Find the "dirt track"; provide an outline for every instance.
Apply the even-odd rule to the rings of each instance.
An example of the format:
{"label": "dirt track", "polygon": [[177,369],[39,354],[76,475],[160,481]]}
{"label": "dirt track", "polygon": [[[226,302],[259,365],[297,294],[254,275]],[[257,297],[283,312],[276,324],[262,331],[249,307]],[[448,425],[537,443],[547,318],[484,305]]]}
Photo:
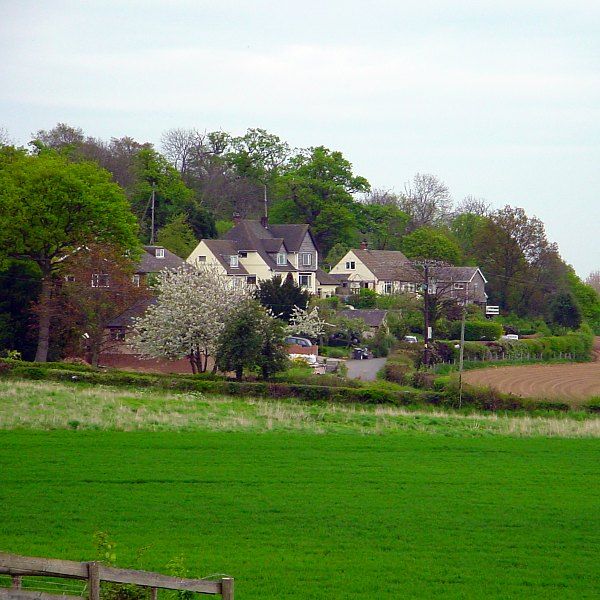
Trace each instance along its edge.
{"label": "dirt track", "polygon": [[600,337],[596,337],[595,342],[595,362],[575,364],[533,365],[492,368],[465,372],[463,378],[466,383],[481,386],[490,386],[502,392],[515,394],[524,397],[582,400],[595,396],[600,396]]}

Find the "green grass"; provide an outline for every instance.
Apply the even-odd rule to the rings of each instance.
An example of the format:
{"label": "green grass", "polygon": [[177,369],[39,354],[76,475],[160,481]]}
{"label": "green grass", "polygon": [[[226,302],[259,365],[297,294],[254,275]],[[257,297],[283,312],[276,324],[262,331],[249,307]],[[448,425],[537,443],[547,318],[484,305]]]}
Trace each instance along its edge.
{"label": "green grass", "polygon": [[93,558],[92,533],[98,530],[109,531],[117,542],[118,564],[133,565],[138,548],[148,547],[138,567],[161,570],[171,558],[183,554],[193,576],[224,572],[235,577],[237,599],[500,598],[596,598],[600,573],[597,552],[600,539],[598,496],[600,447],[597,440],[499,437],[453,437],[412,433],[368,436],[347,432],[321,435],[305,432],[213,432],[4,431],[0,433],[0,538],[3,551],[82,560]]}
{"label": "green grass", "polygon": [[[0,380],[0,429],[26,429],[49,430],[53,429],[143,431],[297,431],[314,434],[346,432],[364,435],[381,435],[396,432],[420,432],[427,435],[470,436],[496,435],[574,437],[600,437],[600,416],[580,412],[525,414],[513,413],[480,413],[467,409],[463,411],[442,410],[429,406],[398,407],[391,405],[360,405],[311,402],[216,396],[197,393],[165,393],[151,388],[131,389],[76,383],[62,383],[39,381]],[[393,384],[378,384],[389,387]]]}

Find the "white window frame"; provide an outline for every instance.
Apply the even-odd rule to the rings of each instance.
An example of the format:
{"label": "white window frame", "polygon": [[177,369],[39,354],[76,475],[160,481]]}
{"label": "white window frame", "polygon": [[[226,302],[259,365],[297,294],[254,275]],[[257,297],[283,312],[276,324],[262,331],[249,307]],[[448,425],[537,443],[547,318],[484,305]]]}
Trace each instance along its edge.
{"label": "white window frame", "polygon": [[[298,275],[298,280],[300,287],[311,288],[312,286],[312,274],[306,273],[302,273]],[[307,279],[307,283],[302,283],[302,282],[303,277]]]}
{"label": "white window frame", "polygon": [[312,266],[312,253],[308,252],[303,252],[301,255],[301,262],[302,266]]}
{"label": "white window frame", "polygon": [[464,290],[465,288],[465,284],[463,283],[454,283],[454,286],[453,286],[455,290]]}
{"label": "white window frame", "polygon": [[155,257],[161,259],[165,258],[165,249],[163,248],[156,248],[155,251]]}
{"label": "white window frame", "polygon": [[140,287],[140,280],[141,282],[140,275],[138,274],[133,274],[132,277],[132,284],[137,287]]}
{"label": "white window frame", "polygon": [[356,266],[356,265],[355,261],[346,261],[345,266],[346,269],[349,270],[355,270]]}
{"label": "white window frame", "polygon": [[108,274],[100,273],[93,273],[91,280],[91,287],[96,288],[106,288],[110,287],[109,276]]}
{"label": "white window frame", "polygon": [[392,294],[394,290],[394,282],[392,281],[385,281],[384,284],[384,293],[388,294]]}
{"label": "white window frame", "polygon": [[197,261],[203,263],[205,263],[207,258],[206,255],[200,255],[197,257]]}
{"label": "white window frame", "polygon": [[239,259],[237,255],[230,255],[229,260],[229,265],[231,268],[235,268],[239,267]]}
{"label": "white window frame", "polygon": [[283,252],[278,252],[276,258],[276,264],[279,266],[285,266],[287,263],[287,254]]}

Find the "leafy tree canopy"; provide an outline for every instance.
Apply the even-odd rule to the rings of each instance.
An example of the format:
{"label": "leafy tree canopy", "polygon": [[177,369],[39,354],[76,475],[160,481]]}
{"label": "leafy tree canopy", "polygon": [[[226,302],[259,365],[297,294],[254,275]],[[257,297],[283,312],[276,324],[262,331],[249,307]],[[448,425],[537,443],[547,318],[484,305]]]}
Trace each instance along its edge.
{"label": "leafy tree canopy", "polygon": [[302,309],[306,309],[309,299],[309,293],[305,290],[295,284],[291,278],[286,278],[283,282],[281,276],[277,275],[271,279],[262,281],[259,285],[256,293],[256,297],[263,306],[271,310],[272,314],[288,323],[294,312],[294,306]]}
{"label": "leafy tree canopy", "polygon": [[187,218],[184,214],[180,214],[173,217],[164,227],[159,230],[157,237],[157,242],[178,256],[185,259],[189,256],[196,246],[198,242],[191,227],[187,222]]}
{"label": "leafy tree canopy", "polygon": [[459,264],[461,257],[461,250],[457,243],[442,231],[428,227],[421,227],[403,238],[402,243],[402,250],[407,257],[413,259],[419,258],[432,259],[444,261],[454,264]]}

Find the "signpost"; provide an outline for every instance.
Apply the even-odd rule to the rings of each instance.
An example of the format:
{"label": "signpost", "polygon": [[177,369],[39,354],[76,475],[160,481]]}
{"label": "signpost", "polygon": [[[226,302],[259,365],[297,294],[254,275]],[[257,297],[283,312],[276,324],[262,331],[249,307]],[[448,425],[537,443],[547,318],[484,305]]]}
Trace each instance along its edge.
{"label": "signpost", "polygon": [[487,305],[485,311],[486,316],[492,316],[499,315],[500,311],[499,310],[499,306]]}

